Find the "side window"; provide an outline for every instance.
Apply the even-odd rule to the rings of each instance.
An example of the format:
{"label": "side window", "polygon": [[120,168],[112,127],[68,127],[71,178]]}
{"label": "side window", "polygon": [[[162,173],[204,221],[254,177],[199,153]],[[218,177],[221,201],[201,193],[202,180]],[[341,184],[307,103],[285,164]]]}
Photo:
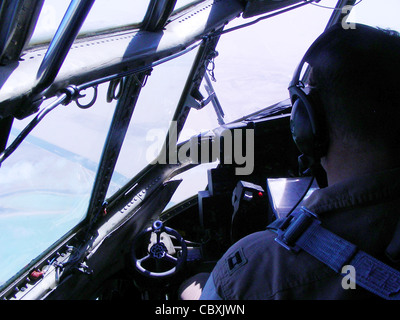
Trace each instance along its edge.
{"label": "side window", "polygon": [[[244,116],[258,111],[276,103],[289,98],[287,87],[299,62],[313,41],[323,32],[333,10],[308,5],[262,21],[256,24],[224,34],[219,41],[217,49],[219,55],[215,59],[215,66],[214,73],[216,80],[213,85],[225,114],[225,122],[229,123]],[[249,22],[248,19],[237,19],[226,26],[224,30]]]}
{"label": "side window", "polygon": [[[67,106],[60,106],[46,116],[14,152],[2,163],[0,175],[0,284],[8,279],[29,262],[36,257],[81,221],[85,216],[103,146],[112,117],[115,105],[106,103],[107,84],[99,86],[99,94],[96,104],[89,109],[80,109],[73,102]],[[21,121],[15,120],[10,136],[9,144],[32,118],[28,118]],[[50,103],[45,100],[44,105]]]}
{"label": "side window", "polygon": [[108,196],[112,195],[117,189],[127,182],[149,164],[153,162],[157,156],[161,151],[183,88],[198,50],[194,50],[154,68],[145,85],[142,89],[136,106],[114,171],[112,180],[119,183],[111,185],[108,191]]}
{"label": "side window", "polygon": [[374,1],[363,1],[353,8],[344,23],[345,27],[353,27],[351,22],[361,23],[376,27],[387,29],[395,30],[400,32],[400,24],[399,15],[400,5],[399,1],[395,0],[386,0],[384,6],[379,4]]}

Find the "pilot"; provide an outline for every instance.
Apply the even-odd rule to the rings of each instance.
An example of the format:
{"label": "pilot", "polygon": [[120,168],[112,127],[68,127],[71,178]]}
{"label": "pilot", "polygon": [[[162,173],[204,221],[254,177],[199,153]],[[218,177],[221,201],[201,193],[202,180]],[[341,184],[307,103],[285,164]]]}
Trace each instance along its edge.
{"label": "pilot", "polygon": [[[326,176],[327,185],[314,192],[301,204],[317,216],[324,228],[354,244],[361,250],[393,268],[400,270],[400,202],[400,101],[397,95],[400,73],[400,36],[395,32],[358,24],[353,28],[345,29],[340,25],[335,25],[324,32],[309,49],[295,74],[289,89],[293,105],[291,124],[292,133],[295,141],[311,168],[323,167]],[[257,299],[364,299],[379,298],[375,294],[354,283],[350,285],[344,281],[344,275],[335,271],[302,249],[296,253],[275,242],[276,233],[268,229],[247,236],[232,246],[217,263],[202,290],[200,299],[214,300]],[[305,62],[311,66],[310,79],[305,87],[299,80],[300,72]],[[184,292],[187,298],[196,297],[195,293]]]}

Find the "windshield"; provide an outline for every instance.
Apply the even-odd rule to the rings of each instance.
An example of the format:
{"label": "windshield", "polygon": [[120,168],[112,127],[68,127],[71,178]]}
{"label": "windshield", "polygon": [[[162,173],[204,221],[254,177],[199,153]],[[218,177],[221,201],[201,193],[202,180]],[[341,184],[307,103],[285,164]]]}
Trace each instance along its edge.
{"label": "windshield", "polygon": [[[88,109],[80,109],[73,102],[67,106],[60,106],[44,118],[15,151],[1,166],[0,175],[0,285],[5,282],[30,261],[35,258],[85,218],[100,159],[117,102],[106,103],[106,95],[109,88],[108,83],[98,86],[98,94],[95,105]],[[155,158],[164,138],[197,50],[188,53],[155,68],[142,90],[108,190],[109,197]],[[114,2],[100,0],[95,3],[84,25],[82,32],[98,30],[127,24],[132,21],[141,22],[150,1],[134,1],[118,0],[119,5]],[[48,41],[55,31],[70,1],[46,0],[32,42]],[[8,141],[8,147],[36,115],[14,122]],[[93,96],[93,89],[85,90],[87,97],[81,100],[83,104]],[[194,1],[179,1],[180,6],[188,5]],[[50,105],[51,99],[44,102],[43,105]]]}
{"label": "windshield", "polygon": [[[212,63],[210,74],[211,83],[224,112],[223,123],[229,123],[249,114],[259,111],[288,98],[287,88],[296,67],[307,49],[318,35],[323,32],[332,13],[329,9],[309,5],[268,19],[247,27],[223,34],[218,44],[217,50],[218,54]],[[185,127],[180,137],[180,141],[184,141],[197,132],[211,130],[219,125],[214,109],[211,103],[201,110],[191,110]],[[235,20],[225,28],[226,30],[249,22],[247,18]],[[200,92],[207,98],[206,83],[204,82]],[[323,2],[333,7],[336,5],[336,1]]]}
{"label": "windshield", "polygon": [[[90,109],[83,110],[71,105],[55,110],[46,117],[25,140],[9,159],[2,164],[0,172],[0,258],[0,283],[6,280],[29,261],[34,258],[82,220],[85,216],[102,149],[115,105],[108,105],[103,97],[99,97],[104,103],[99,103]],[[31,119],[27,118],[23,122],[15,121],[11,132],[10,141],[14,139]]]}
{"label": "windshield", "polygon": [[[191,67],[198,50],[193,50],[188,53],[169,62],[161,65],[154,69],[142,89],[137,103],[135,107],[134,114],[130,124],[117,162],[115,171],[113,175],[113,182],[119,176],[119,187],[123,186],[127,182],[140,171],[149,164],[153,162],[161,151],[174,114],[175,109],[179,101],[180,97]],[[112,184],[107,192],[109,197],[118,190],[118,184]]]}

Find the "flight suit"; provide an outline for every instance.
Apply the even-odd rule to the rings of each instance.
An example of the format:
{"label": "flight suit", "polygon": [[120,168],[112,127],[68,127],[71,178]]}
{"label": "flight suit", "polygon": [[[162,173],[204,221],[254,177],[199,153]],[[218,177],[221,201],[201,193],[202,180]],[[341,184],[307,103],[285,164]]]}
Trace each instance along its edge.
{"label": "flight suit", "polygon": [[[252,300],[261,299],[374,299],[378,297],[357,285],[349,285],[344,277],[304,251],[295,253],[286,249],[275,241],[276,233],[266,230],[245,237],[232,246],[218,262],[211,275],[200,299],[248,299]],[[400,229],[398,225],[400,214],[400,169],[391,170],[348,180],[313,192],[302,204],[318,215],[323,227],[358,246],[362,250],[396,269],[400,269],[400,246]]]}

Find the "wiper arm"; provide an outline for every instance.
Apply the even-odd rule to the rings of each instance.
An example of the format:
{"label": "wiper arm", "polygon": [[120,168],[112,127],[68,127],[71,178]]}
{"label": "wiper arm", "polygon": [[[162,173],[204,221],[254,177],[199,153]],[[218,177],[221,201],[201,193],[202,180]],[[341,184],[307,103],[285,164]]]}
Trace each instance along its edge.
{"label": "wiper arm", "polygon": [[205,88],[208,94],[211,99],[211,102],[213,106],[217,116],[217,118],[219,125],[221,125],[225,124],[224,118],[225,114],[224,113],[221,105],[216,94],[209,76],[208,73],[205,73],[204,78],[206,82]]}
{"label": "wiper arm", "polygon": [[187,99],[187,105],[198,110],[202,109],[211,102],[213,106],[217,116],[217,120],[220,126],[221,125],[225,124],[224,117],[225,115],[222,108],[211,82],[209,75],[205,72],[204,77],[206,83],[204,86],[208,95],[205,99],[197,88],[194,89]]}

